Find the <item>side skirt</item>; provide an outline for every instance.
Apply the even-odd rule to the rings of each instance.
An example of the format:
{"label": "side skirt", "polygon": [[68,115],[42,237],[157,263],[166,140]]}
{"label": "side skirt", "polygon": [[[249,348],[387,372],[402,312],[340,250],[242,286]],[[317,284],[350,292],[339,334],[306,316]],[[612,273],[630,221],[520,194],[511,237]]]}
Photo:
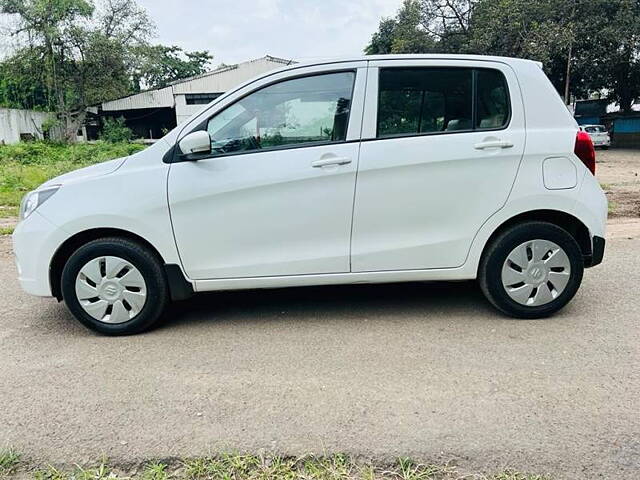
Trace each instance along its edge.
{"label": "side skirt", "polygon": [[195,290],[199,292],[209,291],[291,287],[348,284],[388,283],[420,281],[446,281],[471,280],[476,278],[476,272],[460,266],[460,268],[399,271],[367,272],[301,275],[219,279],[209,280],[194,280]]}

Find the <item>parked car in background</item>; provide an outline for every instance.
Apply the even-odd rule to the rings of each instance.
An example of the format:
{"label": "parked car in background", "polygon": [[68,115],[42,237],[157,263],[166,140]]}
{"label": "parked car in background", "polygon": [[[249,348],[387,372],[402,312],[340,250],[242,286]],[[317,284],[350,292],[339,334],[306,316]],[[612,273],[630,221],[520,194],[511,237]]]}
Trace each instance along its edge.
{"label": "parked car in background", "polygon": [[228,92],[151,147],[132,156],[79,170],[49,181],[25,197],[13,239],[21,285],[28,293],[62,299],[83,325],[108,335],[137,333],[155,324],[169,301],[187,298],[194,292],[317,285],[477,279],[488,300],[503,313],[520,318],[548,317],[568,303],[580,286],[584,269],[599,264],[604,254],[607,200],[595,177],[595,154],[589,134],[580,130],[538,63],[521,59],[458,55],[387,55],[300,64],[269,73]]}
{"label": "parked car in background", "polygon": [[611,142],[610,135],[605,126],[603,125],[584,125],[580,127],[584,131],[590,136],[595,147],[601,147],[604,149],[609,149]]}

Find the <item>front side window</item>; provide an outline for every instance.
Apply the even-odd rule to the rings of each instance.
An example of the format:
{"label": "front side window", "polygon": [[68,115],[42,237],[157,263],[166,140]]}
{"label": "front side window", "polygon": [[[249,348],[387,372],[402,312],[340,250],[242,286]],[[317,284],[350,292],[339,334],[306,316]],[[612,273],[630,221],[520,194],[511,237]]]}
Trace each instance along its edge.
{"label": "front side window", "polygon": [[344,141],[346,137],[355,72],[340,72],[297,78],[270,85],[248,95],[217,114],[209,120],[207,127],[212,143],[212,153],[217,155],[246,151],[250,151],[287,146],[323,142],[335,142]]}
{"label": "front side window", "polygon": [[385,137],[497,129],[505,127],[508,122],[510,114],[506,81],[502,73],[497,70],[485,69],[455,68],[413,67],[411,68],[384,68],[380,70],[379,87],[377,137]]}

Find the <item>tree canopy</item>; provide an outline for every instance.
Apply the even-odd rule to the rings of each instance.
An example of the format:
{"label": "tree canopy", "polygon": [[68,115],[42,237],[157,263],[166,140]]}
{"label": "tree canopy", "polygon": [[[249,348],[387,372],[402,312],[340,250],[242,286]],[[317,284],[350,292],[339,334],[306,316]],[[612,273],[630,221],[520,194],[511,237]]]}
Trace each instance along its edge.
{"label": "tree canopy", "polygon": [[430,53],[434,52],[469,53],[529,58],[543,63],[545,71],[559,92],[582,97],[592,92],[604,90],[625,111],[629,111],[634,101],[640,98],[640,0],[405,0],[395,17],[383,19],[365,49],[366,54],[387,53]]}
{"label": "tree canopy", "polygon": [[144,88],[161,87],[172,81],[205,72],[212,57],[208,52],[186,52],[179,48],[150,44],[155,32],[155,27],[145,10],[132,0],[0,0],[0,13],[7,14],[11,20],[11,33],[19,47],[0,64],[0,105],[17,108],[40,109],[54,112],[65,130],[68,138],[73,138],[85,115],[86,107],[136,92]]}

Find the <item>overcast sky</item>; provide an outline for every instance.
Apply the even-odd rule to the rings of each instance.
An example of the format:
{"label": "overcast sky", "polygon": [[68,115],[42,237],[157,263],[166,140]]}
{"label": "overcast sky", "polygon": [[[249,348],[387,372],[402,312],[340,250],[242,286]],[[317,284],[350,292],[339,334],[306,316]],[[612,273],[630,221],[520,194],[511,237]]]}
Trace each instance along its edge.
{"label": "overcast sky", "polygon": [[402,0],[138,0],[139,4],[145,7],[158,26],[158,43],[178,46],[188,50],[208,50],[215,56],[213,64],[239,62],[268,55],[298,60],[354,54],[359,55],[376,29],[381,17],[394,15]]}

